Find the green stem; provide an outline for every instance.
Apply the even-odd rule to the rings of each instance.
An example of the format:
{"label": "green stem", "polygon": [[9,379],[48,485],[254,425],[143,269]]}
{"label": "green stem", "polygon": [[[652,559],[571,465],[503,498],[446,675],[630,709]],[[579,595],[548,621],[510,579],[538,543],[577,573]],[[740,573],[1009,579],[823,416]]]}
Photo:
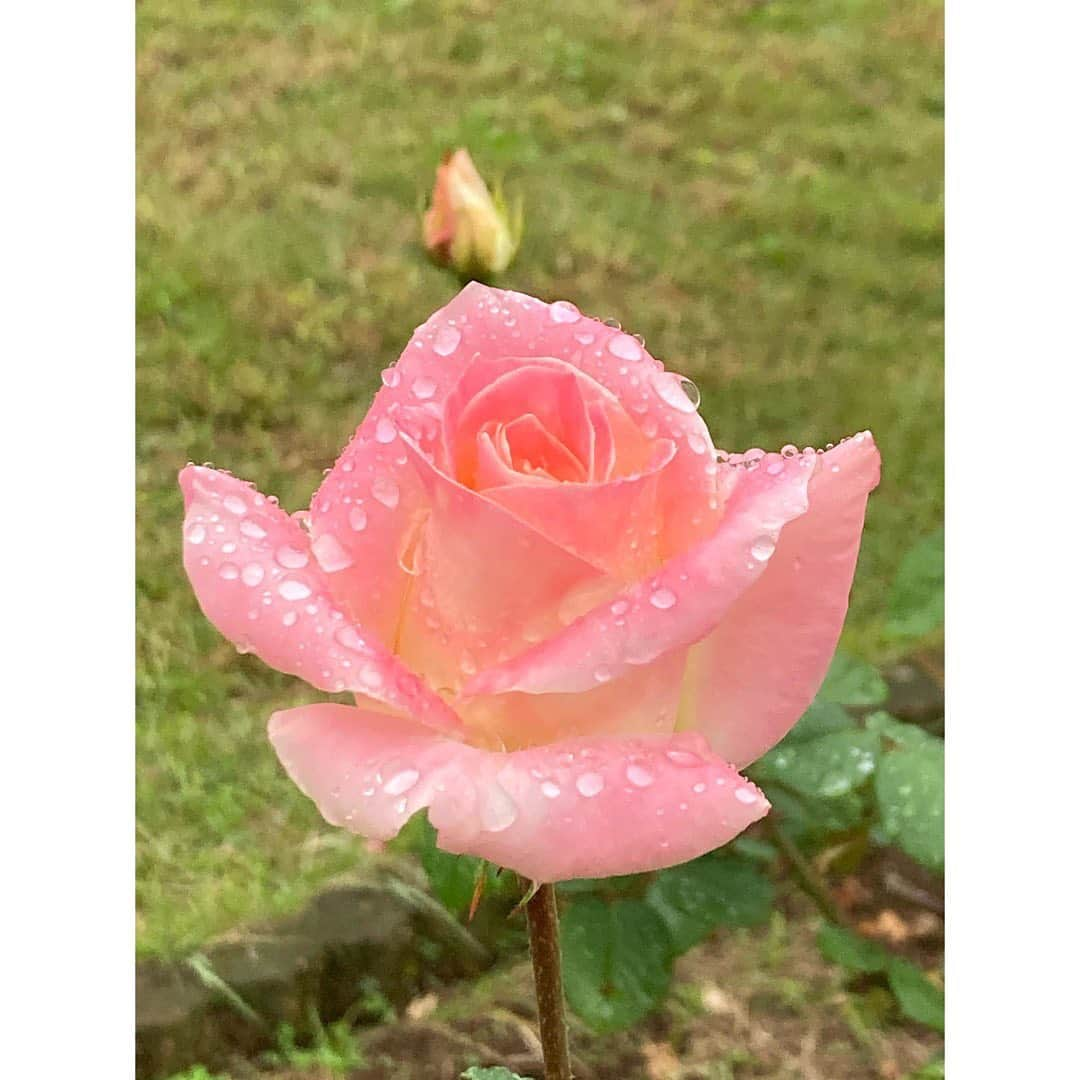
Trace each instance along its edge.
{"label": "green stem", "polygon": [[562,978],[557,904],[554,885],[542,884],[527,903],[526,908],[541,1040],[545,1070],[545,1080],[572,1080]]}

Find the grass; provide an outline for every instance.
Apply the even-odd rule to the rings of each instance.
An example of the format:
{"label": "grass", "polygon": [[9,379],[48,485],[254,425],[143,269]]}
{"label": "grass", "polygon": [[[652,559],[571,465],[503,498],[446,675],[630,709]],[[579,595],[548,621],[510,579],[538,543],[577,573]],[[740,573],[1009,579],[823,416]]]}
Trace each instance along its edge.
{"label": "grass", "polygon": [[364,413],[381,368],[395,359],[413,327],[452,296],[457,283],[426,262],[417,244],[417,210],[444,147],[467,144],[481,169],[527,201],[525,242],[504,283],[550,299],[565,297],[646,337],[652,351],[699,383],[704,415],[722,447],[822,444],[871,426],[883,451],[885,479],[872,500],[848,632],[850,648],[880,657],[885,590],[909,541],[941,523],[943,498],[942,13],[939,2],[870,0],[565,1],[557,5],[507,5],[488,0],[303,3],[298,0],[146,0],[138,6],[138,870],[139,950],[175,954],[240,920],[293,907],[318,881],[363,856],[358,842],[328,828],[279,770],[263,734],[270,709],[319,696],[235,653],[202,618],[180,570],[178,469],[187,460],[214,460],[299,509]]}

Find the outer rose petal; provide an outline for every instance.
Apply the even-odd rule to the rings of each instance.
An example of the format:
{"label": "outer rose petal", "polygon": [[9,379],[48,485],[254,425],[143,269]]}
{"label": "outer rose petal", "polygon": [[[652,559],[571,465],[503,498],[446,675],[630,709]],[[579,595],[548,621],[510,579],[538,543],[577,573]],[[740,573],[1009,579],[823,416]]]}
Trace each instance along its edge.
{"label": "outer rose petal", "polygon": [[741,466],[725,468],[725,477],[734,483],[723,516],[714,534],[667,562],[656,574],[623,590],[613,601],[594,608],[553,637],[496,668],[480,672],[463,688],[465,696],[517,691],[532,693],[577,692],[593,686],[599,668],[617,679],[635,665],[647,664],[671,649],[684,647],[702,639],[716,626],[726,609],[762,574],[784,525],[806,512],[808,484],[816,456],[811,453],[787,459],[777,454],[765,455],[751,471]]}
{"label": "outer rose petal", "polygon": [[783,529],[776,551],[760,579],[728,609],[719,627],[692,650],[688,677],[687,710],[679,725],[702,730],[715,750],[740,767],[754,760],[782,738],[808,706],[821,685],[834,652],[847,609],[869,492],[879,483],[880,457],[869,432],[845,441],[819,457],[809,488],[809,512]]}
{"label": "outer rose petal", "polygon": [[250,485],[226,473],[190,465],[179,474],[185,499],[184,564],[205,616],[240,650],[253,652],[269,665],[329,692],[352,691],[402,711],[430,726],[451,732],[462,727],[454,712],[388,651],[335,607],[323,574],[312,555],[309,537],[296,521]]}
{"label": "outer rose petal", "polygon": [[770,808],[760,791],[709,750],[701,737],[693,734],[651,739],[603,738],[570,740],[510,753],[491,753],[438,737],[423,728],[341,705],[321,704],[276,713],[270,720],[270,738],[289,776],[315,801],[328,821],[369,837],[384,839],[394,836],[411,815],[426,806],[443,850],[476,855],[541,882],[649,871],[684,862],[731,840]]}

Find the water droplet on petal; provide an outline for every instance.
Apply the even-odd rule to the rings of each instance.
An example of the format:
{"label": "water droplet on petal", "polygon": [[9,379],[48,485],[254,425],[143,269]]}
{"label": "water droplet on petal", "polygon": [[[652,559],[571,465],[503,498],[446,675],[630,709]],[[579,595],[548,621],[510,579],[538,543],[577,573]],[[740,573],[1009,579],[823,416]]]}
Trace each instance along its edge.
{"label": "water droplet on petal", "polygon": [[298,618],[297,612],[293,610],[289,610],[282,616],[282,622],[285,627],[291,627],[297,622]]}
{"label": "water droplet on petal", "polygon": [[766,473],[773,476],[778,475],[784,471],[784,465],[782,461],[776,460],[772,460],[766,467]]}
{"label": "water droplet on petal", "polygon": [[361,636],[353,626],[344,626],[335,632],[335,640],[344,647],[354,651],[364,651],[366,648],[366,644]]}
{"label": "water droplet on petal", "polygon": [[372,485],[372,496],[382,505],[389,509],[394,509],[398,505],[400,496],[398,485],[392,478],[386,475],[380,475],[375,478]]}
{"label": "water droplet on petal", "polygon": [[231,562],[227,562],[222,564],[219,570],[219,575],[225,580],[236,580],[239,576],[239,568]]}
{"label": "water droplet on petal", "polygon": [[514,801],[501,785],[496,781],[485,791],[486,797],[480,810],[480,823],[483,830],[489,832],[501,832],[508,828],[517,820],[518,810]]}
{"label": "water droplet on petal", "polygon": [[599,773],[591,772],[585,772],[577,780],[575,785],[579,793],[585,797],[593,797],[599,794],[604,788],[604,782],[603,778]]}
{"label": "water droplet on petal", "polygon": [[626,613],[629,609],[629,603],[625,600],[617,600],[612,603],[610,610],[613,615],[620,616]]}
{"label": "water droplet on petal", "polygon": [[367,522],[367,515],[365,510],[359,506],[353,506],[350,510],[348,516],[348,523],[353,530],[359,532],[365,529]]}
{"label": "water droplet on petal", "polygon": [[[700,395],[695,384],[669,372],[657,371],[650,382],[657,395],[667,404],[677,411],[684,413],[693,413],[700,399]],[[688,396],[687,387],[693,387],[693,397]]]}
{"label": "water droplet on petal", "polygon": [[395,367],[391,366],[381,372],[381,380],[384,385],[390,388],[394,388],[400,384],[400,373]]}
{"label": "water droplet on petal", "polygon": [[698,755],[692,752],[683,750],[674,749],[666,752],[666,756],[671,763],[681,767],[692,767],[702,765],[702,760]]}
{"label": "water droplet on petal", "polygon": [[241,578],[246,585],[253,587],[261,583],[264,577],[265,572],[263,566],[258,563],[252,563],[246,564],[241,573]]}
{"label": "water droplet on petal", "polygon": [[642,788],[650,786],[654,781],[654,776],[644,767],[635,763],[631,763],[626,770],[627,780],[636,787]]}
{"label": "water droplet on petal", "polygon": [[694,785],[692,789],[694,793],[699,794],[704,793],[707,787],[704,782],[699,782]]}
{"label": "water droplet on petal", "polygon": [[764,535],[757,538],[753,543],[750,550],[753,558],[760,562],[766,561],[771,557],[775,550],[776,545],[774,540],[768,536]]}
{"label": "water droplet on petal", "polygon": [[287,600],[301,600],[306,598],[311,595],[311,589],[304,583],[298,580],[292,579],[286,579],[279,584],[278,591],[281,597]]}
{"label": "water droplet on petal", "polygon": [[279,564],[287,569],[300,569],[307,565],[308,561],[308,556],[306,552],[286,545],[277,550],[275,557]]}
{"label": "water droplet on petal", "polygon": [[383,790],[387,795],[394,796],[401,795],[410,790],[418,782],[420,775],[416,769],[407,768],[391,776],[383,786]]}
{"label": "water droplet on petal", "polygon": [[420,400],[426,400],[432,398],[437,388],[437,385],[434,380],[425,376],[420,376],[413,381],[412,386],[412,391],[415,397]]}
{"label": "water droplet on petal", "polygon": [[336,538],[330,533],[319,535],[312,543],[312,552],[320,566],[325,572],[330,573],[338,572],[351,566],[353,561],[350,555]]}
{"label": "water droplet on petal", "polygon": [[704,454],[708,448],[708,443],[700,434],[693,432],[687,436],[687,441],[690,448],[695,454]]}
{"label": "water droplet on petal", "polygon": [[738,801],[748,805],[758,802],[758,794],[752,787],[743,786],[735,790],[735,797]]}
{"label": "water droplet on petal", "polygon": [[[432,347],[433,351],[438,355],[445,357],[450,355],[458,348],[462,336],[460,330],[452,326],[444,326],[437,331]],[[414,392],[419,397],[423,396],[418,392],[414,382]]]}
{"label": "water droplet on petal", "polygon": [[267,535],[266,530],[261,527],[258,523],[249,518],[245,518],[239,525],[239,532],[250,539],[262,539]]}
{"label": "water droplet on petal", "polygon": [[656,608],[662,610],[666,610],[671,608],[677,604],[677,597],[673,591],[667,588],[658,588],[650,597],[650,604]]}
{"label": "water droplet on petal", "polygon": [[613,355],[620,359],[632,362],[640,361],[642,354],[641,345],[630,335],[623,333],[618,333],[608,341],[607,348]]}
{"label": "water droplet on petal", "polygon": [[384,445],[393,442],[397,434],[397,429],[393,421],[384,416],[377,419],[375,431],[375,438],[377,442]]}
{"label": "water droplet on petal", "polygon": [[203,543],[206,538],[206,528],[201,524],[196,524],[188,531],[187,538],[188,542],[195,545]]}
{"label": "water droplet on petal", "polygon": [[594,672],[594,678],[599,683],[605,683],[611,680],[612,676],[612,672],[610,668],[605,665],[599,665]]}
{"label": "water droplet on petal", "polygon": [[540,790],[545,797],[551,799],[557,798],[561,794],[561,790],[557,784],[549,780],[545,780],[540,785]]}
{"label": "water droplet on petal", "polygon": [[227,510],[237,515],[241,515],[247,512],[247,507],[244,501],[236,495],[230,494],[223,499],[223,504]]}
{"label": "water droplet on petal", "polygon": [[580,311],[573,304],[567,301],[557,301],[551,305],[549,310],[551,319],[557,323],[569,324],[577,322],[581,318]]}

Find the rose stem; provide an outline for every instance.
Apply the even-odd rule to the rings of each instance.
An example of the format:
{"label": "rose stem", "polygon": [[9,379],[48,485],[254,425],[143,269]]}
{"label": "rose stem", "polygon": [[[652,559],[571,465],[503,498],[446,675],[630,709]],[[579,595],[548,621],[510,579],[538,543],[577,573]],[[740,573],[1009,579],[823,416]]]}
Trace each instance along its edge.
{"label": "rose stem", "polygon": [[542,884],[527,903],[526,909],[545,1072],[545,1080],[572,1080],[562,980],[558,913],[554,885]]}

